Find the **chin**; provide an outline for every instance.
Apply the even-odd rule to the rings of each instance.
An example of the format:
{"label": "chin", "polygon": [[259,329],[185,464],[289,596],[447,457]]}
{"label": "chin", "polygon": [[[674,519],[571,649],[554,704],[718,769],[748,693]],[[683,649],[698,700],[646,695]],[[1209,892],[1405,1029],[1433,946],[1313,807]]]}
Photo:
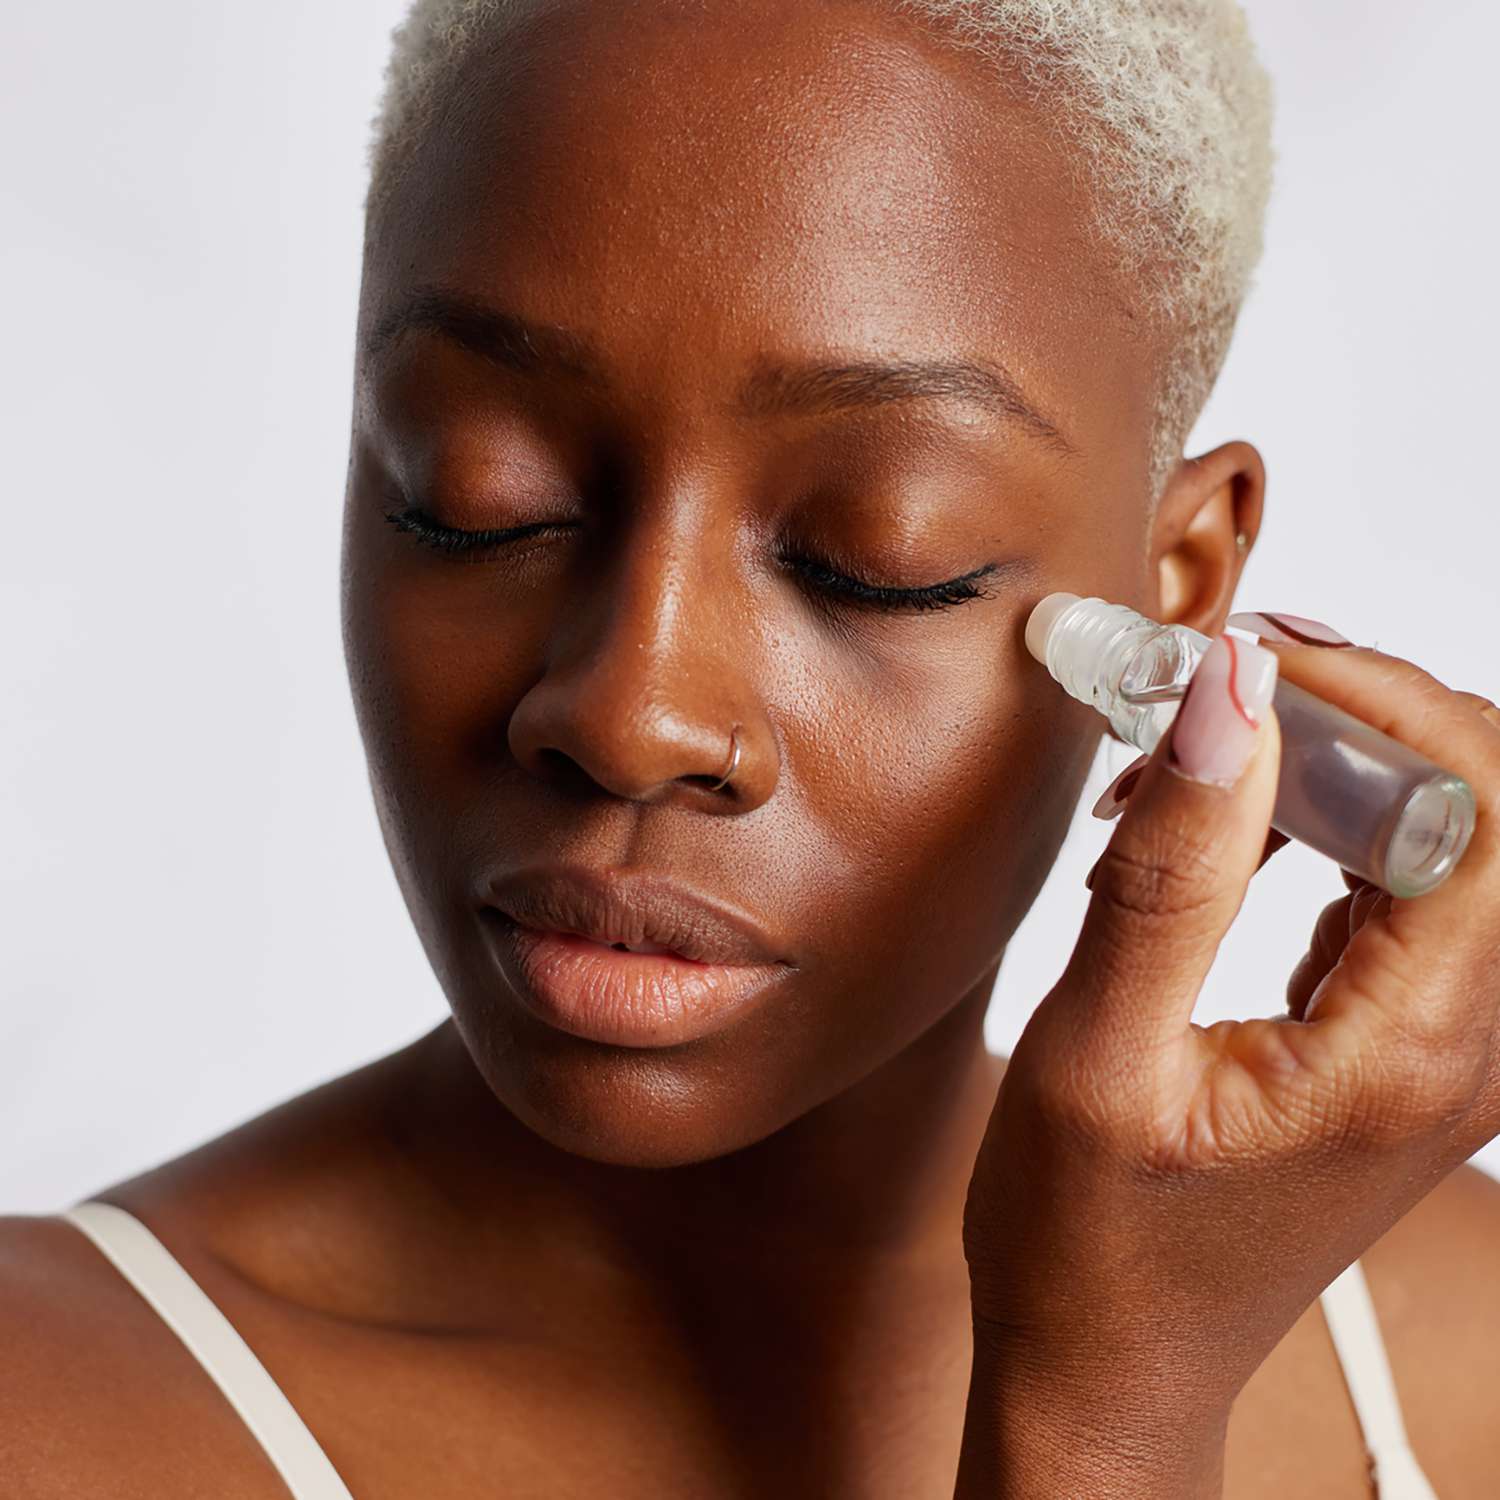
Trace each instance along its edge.
{"label": "chin", "polygon": [[749,1059],[744,1041],[725,1031],[679,1047],[646,1049],[611,1046],[577,1038],[528,1017],[498,1019],[492,1012],[471,1022],[456,1009],[454,1014],[479,1074],[493,1095],[522,1126],[558,1150],[603,1164],[648,1168],[676,1167],[709,1161],[762,1141],[802,1112],[802,1107],[763,1089],[759,1094],[746,1087],[748,1078],[766,1079],[768,1071]]}

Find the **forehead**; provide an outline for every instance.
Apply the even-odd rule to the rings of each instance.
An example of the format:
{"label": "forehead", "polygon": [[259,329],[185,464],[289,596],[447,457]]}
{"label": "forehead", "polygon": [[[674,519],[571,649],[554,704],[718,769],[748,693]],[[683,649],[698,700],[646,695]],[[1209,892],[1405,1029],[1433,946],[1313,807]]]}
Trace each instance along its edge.
{"label": "forehead", "polygon": [[720,398],[769,353],[790,361],[820,357],[997,360],[1064,430],[1126,429],[1144,418],[1142,366],[1148,357],[1127,285],[1091,233],[1092,202],[1083,162],[1049,110],[1032,103],[992,66],[877,4],[755,0],[705,11],[681,0],[644,0],[623,24],[616,5],[570,0],[544,8],[491,51],[467,60],[368,251],[361,323],[367,334],[424,288],[437,286],[589,340],[627,387],[673,399]]}

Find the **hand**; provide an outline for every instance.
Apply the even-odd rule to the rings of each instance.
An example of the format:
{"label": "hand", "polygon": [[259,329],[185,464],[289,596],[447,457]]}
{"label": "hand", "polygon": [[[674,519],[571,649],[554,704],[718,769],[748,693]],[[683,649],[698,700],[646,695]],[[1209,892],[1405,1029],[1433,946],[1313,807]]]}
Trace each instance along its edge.
{"label": "hand", "polygon": [[[1221,639],[1204,658],[1173,728],[1147,760],[1093,877],[1091,903],[1065,971],[1031,1018],[1011,1057],[972,1176],[963,1231],[973,1294],[975,1362],[959,1487],[960,1496],[1207,1496],[1221,1493],[1223,1435],[1235,1394],[1321,1290],[1447,1174],[1500,1131],[1500,709],[1477,694],[1454,692],[1412,663],[1368,649]],[[1325,908],[1287,987],[1287,1015],[1198,1026],[1189,1015],[1254,872],[1284,839],[1268,838],[1281,741],[1274,709],[1239,716],[1226,689],[1232,653],[1240,699],[1258,684],[1265,704],[1278,672],[1464,776],[1476,795],[1479,819],[1465,856],[1443,885],[1418,899],[1399,900],[1345,872],[1348,892]],[[1232,776],[1237,752],[1250,760],[1232,786],[1190,780],[1188,769]]]}

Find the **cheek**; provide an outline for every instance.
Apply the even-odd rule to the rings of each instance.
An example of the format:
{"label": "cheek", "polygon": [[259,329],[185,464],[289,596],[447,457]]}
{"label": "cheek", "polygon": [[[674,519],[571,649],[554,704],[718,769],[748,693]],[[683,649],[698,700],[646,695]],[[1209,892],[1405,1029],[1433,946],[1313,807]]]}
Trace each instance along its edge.
{"label": "cheek", "polygon": [[466,881],[470,867],[457,853],[463,842],[493,840],[496,820],[484,815],[486,759],[504,751],[504,717],[518,670],[514,632],[494,626],[494,606],[477,607],[473,599],[455,605],[452,587],[433,588],[382,554],[386,539],[378,533],[349,543],[345,561],[343,623],[345,656],[354,708],[367,761],[371,790],[387,853],[417,932],[444,986],[455,943],[449,924],[475,904]]}
{"label": "cheek", "polygon": [[491,582],[486,594],[483,568],[456,568],[438,583],[429,570],[394,564],[381,553],[385,538],[378,536],[353,544],[346,573],[344,619],[345,648],[352,698],[373,776],[398,795],[410,784],[437,809],[465,793],[465,785],[481,772],[484,758],[499,753],[491,740],[494,725],[503,725],[510,707],[523,693],[527,661],[536,659],[515,616]]}
{"label": "cheek", "polygon": [[1008,630],[1004,642],[955,654],[957,659],[925,668],[920,679],[896,676],[837,719],[839,737],[818,763],[829,780],[812,789],[808,800],[818,816],[837,821],[839,834],[823,841],[839,851],[840,866],[832,875],[824,930],[843,944],[843,952],[824,954],[829,972],[859,979],[856,994],[883,993],[892,1008],[919,1008],[927,1022],[962,997],[997,959],[1047,878],[1069,826],[1097,747],[1100,720],[1061,691],[1036,663],[1010,643]]}

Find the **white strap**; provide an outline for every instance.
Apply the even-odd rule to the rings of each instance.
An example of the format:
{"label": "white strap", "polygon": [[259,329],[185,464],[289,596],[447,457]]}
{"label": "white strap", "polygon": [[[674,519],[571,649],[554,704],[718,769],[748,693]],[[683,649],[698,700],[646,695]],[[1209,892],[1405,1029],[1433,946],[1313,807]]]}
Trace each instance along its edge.
{"label": "white strap", "polygon": [[1386,1350],[1360,1259],[1356,1259],[1321,1293],[1323,1311],[1363,1433],[1379,1500],[1439,1500],[1410,1447]]}
{"label": "white strap", "polygon": [[296,1500],[352,1500],[349,1491],[288,1400],[229,1321],[150,1230],[130,1213],[104,1202],[83,1202],[60,1214],[89,1238],[166,1323],[201,1364],[260,1443]]}

